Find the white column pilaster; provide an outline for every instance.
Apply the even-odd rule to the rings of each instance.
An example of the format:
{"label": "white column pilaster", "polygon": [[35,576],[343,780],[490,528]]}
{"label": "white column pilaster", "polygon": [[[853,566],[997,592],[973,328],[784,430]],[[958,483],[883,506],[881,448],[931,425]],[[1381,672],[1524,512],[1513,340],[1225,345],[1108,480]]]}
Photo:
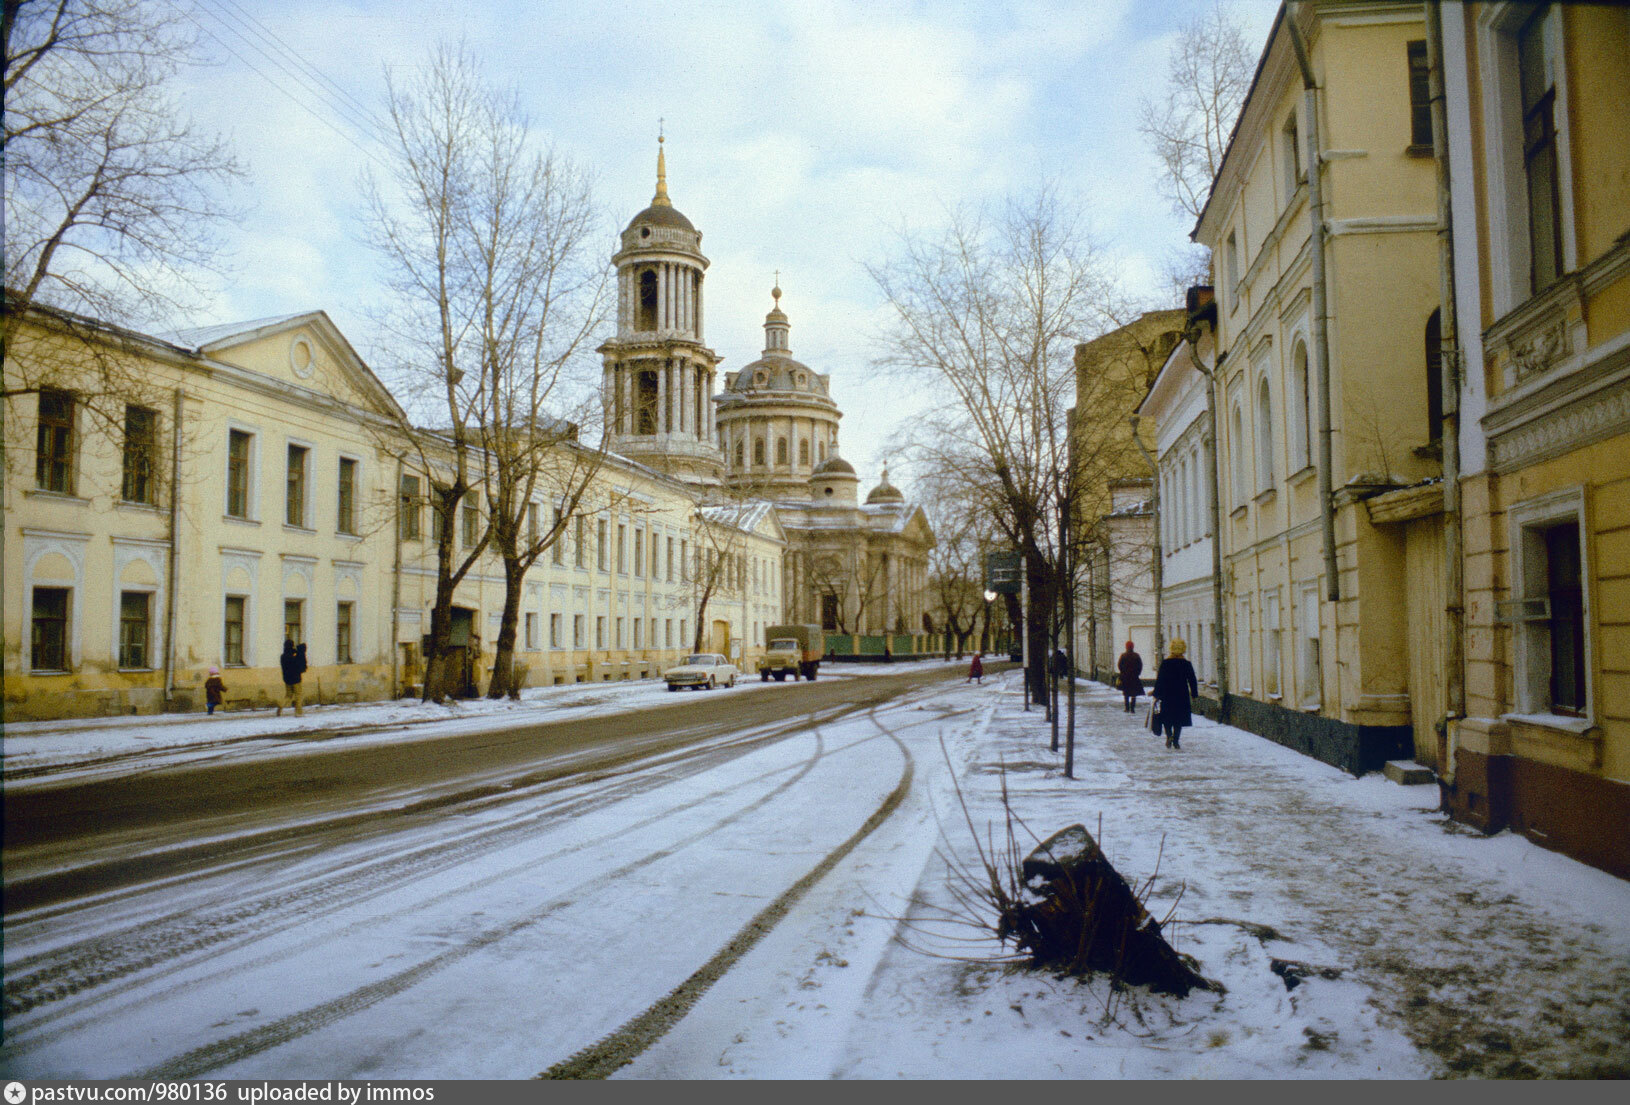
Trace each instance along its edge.
{"label": "white column pilaster", "polygon": [[668,377],[671,370],[672,360],[665,358],[659,371],[657,383],[658,387],[656,426],[657,435],[667,434],[668,390]]}

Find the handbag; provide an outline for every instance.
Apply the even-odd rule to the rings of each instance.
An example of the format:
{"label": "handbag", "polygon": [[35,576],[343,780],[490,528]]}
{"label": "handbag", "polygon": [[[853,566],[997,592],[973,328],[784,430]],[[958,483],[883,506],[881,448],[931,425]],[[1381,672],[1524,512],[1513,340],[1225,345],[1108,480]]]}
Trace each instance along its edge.
{"label": "handbag", "polygon": [[1155,736],[1160,736],[1162,732],[1161,718],[1158,701],[1152,701],[1148,718],[1150,729]]}

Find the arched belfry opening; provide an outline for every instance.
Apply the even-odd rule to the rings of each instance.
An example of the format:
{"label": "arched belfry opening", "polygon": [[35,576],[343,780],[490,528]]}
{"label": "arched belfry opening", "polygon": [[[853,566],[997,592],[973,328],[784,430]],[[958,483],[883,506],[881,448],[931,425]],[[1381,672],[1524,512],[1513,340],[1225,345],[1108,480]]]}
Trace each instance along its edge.
{"label": "arched belfry opening", "polygon": [[658,278],[655,270],[647,268],[641,272],[639,279],[637,329],[643,331],[653,331],[657,328],[658,306]]}

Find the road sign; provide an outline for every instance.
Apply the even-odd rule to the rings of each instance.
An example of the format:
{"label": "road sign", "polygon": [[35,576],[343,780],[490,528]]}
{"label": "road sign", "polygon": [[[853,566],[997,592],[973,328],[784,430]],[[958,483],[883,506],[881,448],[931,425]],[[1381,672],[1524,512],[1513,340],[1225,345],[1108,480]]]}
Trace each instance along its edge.
{"label": "road sign", "polygon": [[1021,590],[1022,576],[1022,558],[1018,552],[987,552],[985,570],[985,590],[1001,594],[1019,594]]}

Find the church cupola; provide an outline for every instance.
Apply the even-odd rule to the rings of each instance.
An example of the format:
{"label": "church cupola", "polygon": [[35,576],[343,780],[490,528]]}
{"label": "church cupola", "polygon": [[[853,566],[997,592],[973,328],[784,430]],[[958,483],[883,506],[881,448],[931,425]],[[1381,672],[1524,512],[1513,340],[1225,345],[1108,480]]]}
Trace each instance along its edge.
{"label": "church cupola", "polygon": [[766,316],[764,324],[766,339],[763,356],[777,355],[790,356],[789,340],[790,323],[787,315],[781,311],[779,302],[782,293],[778,280],[771,293],[774,301],[772,309]]}

